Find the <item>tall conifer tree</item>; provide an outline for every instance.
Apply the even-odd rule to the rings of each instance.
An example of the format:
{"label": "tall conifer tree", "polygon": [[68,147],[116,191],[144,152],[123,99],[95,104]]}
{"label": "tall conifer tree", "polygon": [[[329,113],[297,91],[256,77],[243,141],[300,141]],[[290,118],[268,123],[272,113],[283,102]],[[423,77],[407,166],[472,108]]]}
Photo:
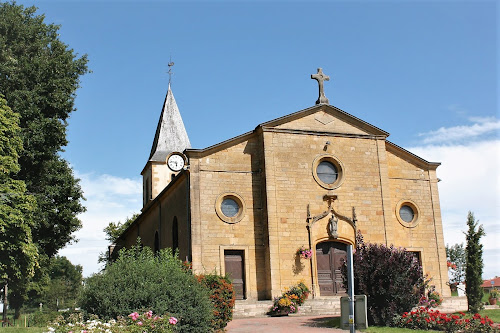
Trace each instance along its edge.
{"label": "tall conifer tree", "polygon": [[476,222],[473,213],[469,211],[467,219],[468,230],[466,234],[466,272],[465,276],[466,290],[466,294],[468,302],[468,310],[472,313],[477,313],[482,307],[481,298],[482,300],[483,292],[481,285],[483,282],[482,277],[483,267],[482,252],[483,254],[482,245],[480,242],[480,238],[485,235],[483,227]]}

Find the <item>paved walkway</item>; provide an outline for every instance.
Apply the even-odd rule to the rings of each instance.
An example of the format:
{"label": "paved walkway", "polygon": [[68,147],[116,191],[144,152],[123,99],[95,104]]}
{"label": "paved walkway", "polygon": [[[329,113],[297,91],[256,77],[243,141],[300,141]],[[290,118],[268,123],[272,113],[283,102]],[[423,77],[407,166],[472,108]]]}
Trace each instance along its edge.
{"label": "paved walkway", "polygon": [[259,333],[263,332],[268,333],[324,333],[328,332],[333,333],[345,333],[349,330],[344,330],[324,327],[326,322],[327,322],[334,317],[329,316],[288,316],[284,317],[268,317],[248,318],[234,319],[227,325],[226,330],[227,333]]}

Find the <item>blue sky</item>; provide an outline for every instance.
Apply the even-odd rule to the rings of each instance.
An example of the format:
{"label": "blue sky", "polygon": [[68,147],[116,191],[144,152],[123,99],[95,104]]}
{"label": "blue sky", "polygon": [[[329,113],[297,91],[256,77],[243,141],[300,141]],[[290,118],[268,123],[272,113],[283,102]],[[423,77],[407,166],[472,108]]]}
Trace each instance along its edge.
{"label": "blue sky", "polygon": [[498,106],[498,6],[496,1],[256,1],[43,1],[17,1],[25,5],[35,4],[46,17],[46,21],[61,24],[60,38],[79,54],[88,54],[91,73],[84,76],[76,100],[77,111],[69,119],[68,135],[69,143],[63,156],[68,159],[81,179],[89,210],[82,217],[85,226],[79,233],[80,242],[61,251],[74,262],[83,264],[85,276],[98,270],[95,257],[107,247],[101,231],[109,221],[122,220],[141,208],[140,173],[148,157],[168,83],[167,65],[171,58],[175,62],[172,88],[193,148],[203,148],[254,129],[258,124],[314,105],[317,98],[317,83],[309,78],[320,66],[330,78],[324,88],[331,104],[390,133],[389,140],[430,160],[444,163],[438,170],[446,243],[463,242],[467,210],[472,210],[486,229],[485,248],[485,278],[500,274],[496,262],[500,261],[498,239],[500,235],[500,179],[497,171],[500,166],[500,124]]}

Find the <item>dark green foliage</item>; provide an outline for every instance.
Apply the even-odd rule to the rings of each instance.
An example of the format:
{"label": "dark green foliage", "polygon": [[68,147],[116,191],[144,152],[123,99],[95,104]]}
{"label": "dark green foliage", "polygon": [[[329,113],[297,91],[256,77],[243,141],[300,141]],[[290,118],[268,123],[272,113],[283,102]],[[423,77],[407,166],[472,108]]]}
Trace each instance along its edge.
{"label": "dark green foliage", "polygon": [[[119,221],[115,223],[116,222],[111,222],[105,227],[103,231],[104,231],[106,235],[106,239],[112,243],[110,244],[115,244],[118,239],[122,234],[135,220],[139,215],[137,213],[132,215],[132,217],[127,217],[123,223]],[[114,251],[111,259],[109,255],[109,251],[99,253],[98,263],[103,263],[107,266],[110,262],[116,258],[118,251]]]}
{"label": "dark green foliage", "polygon": [[[37,246],[39,254],[49,258],[53,256],[73,238],[72,234],[82,226],[77,216],[85,210],[81,203],[84,195],[67,162],[58,155],[67,143],[66,136],[67,120],[74,109],[75,92],[80,83],[79,77],[87,72],[87,56],[79,57],[65,44],[59,38],[57,25],[44,23],[45,15],[35,15],[36,7],[25,8],[13,2],[0,2],[0,94],[4,95],[14,112],[20,115],[21,138],[24,149],[19,156],[20,171],[15,175],[15,179],[22,180],[26,185],[27,191],[33,194],[37,201],[31,227],[32,238]],[[31,287],[26,282],[11,286],[12,296],[12,304],[16,306],[17,313]]]}
{"label": "dark green foliage", "polygon": [[0,3],[0,93],[4,94],[14,112],[19,113],[22,140],[24,149],[19,158],[21,168],[16,178],[25,181],[28,191],[35,194],[39,206],[34,217],[33,237],[36,241],[40,252],[50,257],[54,255],[72,239],[71,234],[80,228],[81,222],[75,217],[85,209],[81,204],[82,192],[66,161],[60,158],[58,154],[67,143],[66,136],[67,120],[74,108],[75,91],[79,86],[79,77],[87,72],[86,57],[77,58],[73,50],[59,40],[58,26],[44,23],[44,15],[35,15],[36,7],[25,8],[14,3]]}
{"label": "dark green foliage", "polygon": [[[419,299],[425,293],[424,280],[422,268],[413,254],[401,248],[388,247],[384,245],[365,243],[360,233],[357,236],[356,250],[353,255],[354,277],[354,288],[355,294],[363,294],[367,296],[368,320],[370,325],[389,326],[395,314],[409,311],[419,303]],[[347,285],[347,265],[344,264],[342,270],[344,284]]]}
{"label": "dark green foliage", "polygon": [[37,263],[38,255],[36,247],[32,240],[31,228],[33,224],[33,212],[36,204],[34,198],[26,193],[26,187],[23,181],[12,178],[19,171],[18,156],[22,149],[22,143],[20,137],[19,116],[8,107],[5,99],[0,94],[0,282],[2,286],[7,283],[11,289],[23,283],[33,275]]}
{"label": "dark green foliage", "polygon": [[48,286],[43,295],[40,301],[47,307],[52,310],[55,310],[69,308],[75,308],[77,299],[82,287],[82,266],[78,265],[73,265],[66,257],[57,256],[50,259],[50,263],[48,269],[48,275],[50,279]]}
{"label": "dark green foliage", "polygon": [[481,300],[483,296],[483,289],[480,287],[483,282],[482,277],[483,268],[482,251],[483,246],[480,242],[480,238],[485,235],[483,227],[476,222],[473,213],[469,211],[467,219],[468,230],[466,234],[466,270],[465,274],[466,294],[468,302],[468,310],[472,313],[477,313],[482,307]]}
{"label": "dark green foliage", "polygon": [[453,284],[457,284],[464,281],[465,277],[466,258],[465,249],[463,243],[455,244],[451,246],[446,245],[447,261],[456,267],[451,269],[452,275],[450,282]]}
{"label": "dark green foliage", "polygon": [[214,307],[214,317],[212,321],[212,328],[216,330],[224,329],[232,319],[235,300],[235,294],[231,280],[226,276],[222,276],[214,274],[209,274],[207,275],[198,275],[197,278],[200,283],[209,289],[210,299]]}
{"label": "dark green foliage", "polygon": [[120,251],[119,258],[108,266],[103,272],[92,276],[86,280],[81,299],[81,308],[88,313],[97,315],[101,318],[106,319],[116,318],[118,316],[126,316],[135,311],[152,310],[155,314],[162,315],[166,314],[174,316],[179,319],[178,326],[181,332],[193,332],[200,333],[213,331],[210,325],[212,318],[213,307],[208,296],[208,292],[196,279],[193,275],[184,271],[180,260],[172,254],[171,249],[164,249],[155,255],[151,248],[137,246],[128,250],[124,249]]}
{"label": "dark green foliage", "polygon": [[29,315],[27,319],[28,325],[30,327],[44,327],[46,328],[50,322],[54,321],[57,317],[61,315],[61,313],[56,311],[35,311]]}

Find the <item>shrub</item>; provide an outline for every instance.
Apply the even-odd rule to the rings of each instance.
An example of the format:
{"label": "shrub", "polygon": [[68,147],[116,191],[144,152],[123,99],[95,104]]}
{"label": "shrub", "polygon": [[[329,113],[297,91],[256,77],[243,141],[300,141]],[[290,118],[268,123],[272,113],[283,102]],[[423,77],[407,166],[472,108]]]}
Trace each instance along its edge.
{"label": "shrub", "polygon": [[213,313],[214,317],[212,320],[212,327],[216,330],[221,330],[225,328],[228,322],[232,320],[233,310],[235,303],[235,295],[231,281],[227,276],[222,276],[214,274],[209,274],[207,275],[198,275],[197,278],[200,283],[209,289],[210,298],[214,307]]}
{"label": "shrub", "polygon": [[[413,254],[400,248],[390,247],[379,244],[364,243],[362,235],[358,231],[356,250],[353,255],[354,277],[354,289],[356,294],[365,294],[367,298],[368,321],[371,325],[386,326],[391,323],[394,314],[409,311],[418,304],[421,297],[425,291],[424,279],[421,267]],[[343,284],[347,286],[347,266],[345,262],[342,268]]]}
{"label": "shrub", "polygon": [[56,317],[60,316],[60,313],[56,311],[43,312],[41,311],[36,311],[34,312],[28,316],[28,326],[33,327],[46,327],[49,322],[53,321]]}
{"label": "shrub", "polygon": [[211,324],[213,308],[206,289],[200,285],[194,276],[183,270],[182,262],[168,249],[163,249],[155,255],[150,248],[138,246],[128,250],[121,250],[118,259],[114,262],[108,265],[102,273],[96,274],[87,279],[80,300],[81,308],[88,314],[94,314],[107,320],[122,316],[126,316],[131,313],[147,309],[161,315],[167,313],[179,319],[177,330],[181,332],[212,332]]}

